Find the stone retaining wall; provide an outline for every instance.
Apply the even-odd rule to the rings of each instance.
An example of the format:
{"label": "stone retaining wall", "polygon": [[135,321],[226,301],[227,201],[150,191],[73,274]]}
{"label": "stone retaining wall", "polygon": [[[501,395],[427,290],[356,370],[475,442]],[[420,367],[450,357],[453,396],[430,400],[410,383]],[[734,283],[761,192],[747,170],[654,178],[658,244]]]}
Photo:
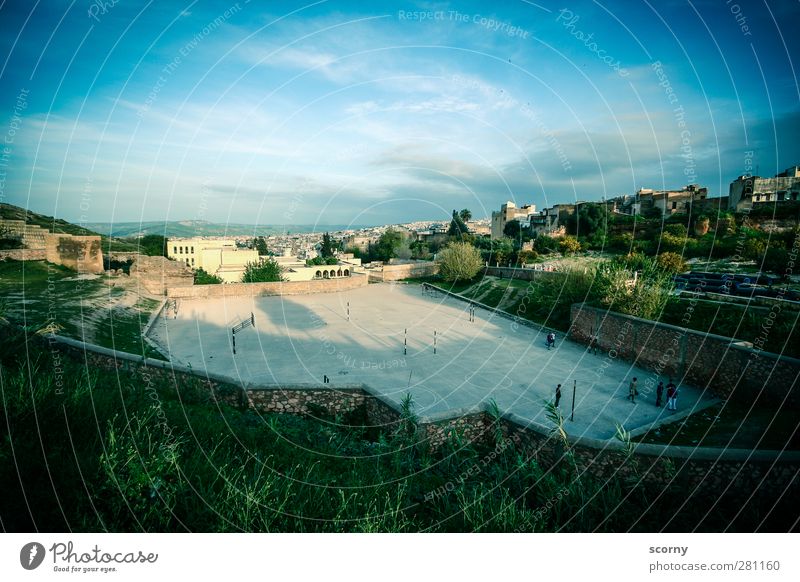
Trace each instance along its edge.
{"label": "stone retaining wall", "polygon": [[575,303],[571,312],[570,339],[587,345],[592,333],[598,335],[598,348],[624,360],[631,361],[664,377],[672,376],[681,381],[710,391],[721,398],[732,398],[752,402],[756,399],[797,408],[800,404],[800,360],[762,351],[742,344],[739,340],[656,322]]}
{"label": "stone retaining wall", "polygon": [[370,269],[368,272],[369,280],[373,282],[387,282],[400,280],[417,277],[428,277],[438,274],[439,268],[437,263],[430,261],[423,262],[393,265],[385,265],[379,269]]}
{"label": "stone retaining wall", "polygon": [[[523,456],[551,469],[565,462],[574,463],[579,473],[601,480],[617,477],[653,484],[654,496],[667,484],[680,483],[687,488],[687,493],[698,491],[715,494],[729,487],[744,499],[755,493],[774,495],[782,494],[796,496],[800,485],[800,452],[789,452],[677,447],[636,443],[631,454],[621,442],[579,438],[569,439],[570,457],[563,441],[553,436],[548,427],[530,423],[510,413],[493,416],[488,408],[449,412],[444,415],[417,419],[419,441],[435,449],[457,434],[457,442],[495,447],[489,454],[498,454],[511,445]],[[265,412],[317,416],[320,412],[332,415],[360,414],[370,426],[394,433],[401,420],[400,406],[379,399],[366,385],[324,386],[306,385],[266,386],[235,385],[225,378],[200,373],[168,362],[150,360],[65,338],[54,338],[57,349],[89,367],[116,370],[133,384],[151,383],[153,378],[172,382],[179,391],[190,379],[207,392],[208,401]]]}
{"label": "stone retaining wall", "polygon": [[5,250],[0,250],[0,260],[11,259],[9,260],[24,261],[41,261],[46,260],[46,253],[45,249],[9,249]]}
{"label": "stone retaining wall", "polygon": [[369,283],[366,276],[359,274],[354,274],[349,277],[303,281],[292,281],[265,283],[239,283],[170,287],[166,291],[168,297],[190,299],[237,296],[274,296],[303,295],[319,293],[333,293],[363,287]]}
{"label": "stone retaining wall", "polygon": [[530,281],[538,279],[549,278],[563,276],[563,274],[555,271],[548,271],[525,268],[499,267],[490,267],[484,268],[484,275],[494,276],[501,278],[512,278],[517,280]]}

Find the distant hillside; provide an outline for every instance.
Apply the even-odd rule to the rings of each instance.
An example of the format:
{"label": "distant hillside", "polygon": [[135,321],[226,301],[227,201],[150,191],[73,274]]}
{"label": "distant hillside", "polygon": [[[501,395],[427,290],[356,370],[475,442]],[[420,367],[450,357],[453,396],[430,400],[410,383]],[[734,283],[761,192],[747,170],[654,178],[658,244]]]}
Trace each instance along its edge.
{"label": "distant hillside", "polygon": [[136,222],[90,223],[86,226],[104,235],[122,238],[133,237],[150,234],[156,234],[168,237],[220,236],[263,236],[290,233],[331,232],[341,230],[363,228],[359,225],[259,225],[235,223],[224,224],[205,221],[156,221]]}
{"label": "distant hillside", "polygon": [[100,235],[103,243],[104,252],[110,246],[112,250],[121,251],[136,251],[135,245],[110,237],[106,234],[94,230],[89,227],[82,227],[61,219],[57,219],[53,217],[36,213],[17,206],[5,203],[0,203],[0,219],[22,220],[31,225],[36,225],[55,233],[61,233],[82,236]]}

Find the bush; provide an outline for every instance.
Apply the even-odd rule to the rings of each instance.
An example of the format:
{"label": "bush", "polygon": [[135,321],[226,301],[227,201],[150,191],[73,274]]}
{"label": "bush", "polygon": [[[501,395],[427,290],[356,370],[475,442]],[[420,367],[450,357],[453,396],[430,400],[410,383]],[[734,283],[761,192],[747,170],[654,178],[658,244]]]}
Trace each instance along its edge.
{"label": "bush", "polygon": [[440,270],[440,274],[444,280],[450,282],[470,280],[475,277],[483,265],[480,252],[472,244],[461,242],[452,242],[444,250],[440,252],[437,260]]}
{"label": "bush", "polygon": [[687,237],[687,228],[682,224],[665,224],[662,230],[662,233],[668,233],[677,237]]}
{"label": "bush", "polygon": [[[685,234],[681,235],[677,235],[667,232],[665,227],[665,231],[661,234],[661,247],[663,250],[674,251],[682,251],[687,242],[687,238]],[[685,232],[685,228],[680,225],[670,225],[673,226],[681,226]]]}
{"label": "bush", "polygon": [[581,249],[581,243],[573,236],[570,235],[563,237],[559,244],[560,250],[564,255],[578,253]]}
{"label": "bush", "polygon": [[256,262],[247,264],[241,281],[245,283],[264,282],[276,282],[284,280],[281,268],[275,260],[269,260]]}
{"label": "bush", "polygon": [[671,273],[682,273],[687,270],[687,266],[681,255],[671,252],[665,252],[658,255],[656,259],[659,267]]}
{"label": "bush", "polygon": [[204,269],[200,268],[195,271],[194,276],[194,284],[196,285],[219,284],[223,283],[223,280],[215,275],[209,274]]}
{"label": "bush", "polygon": [[526,250],[524,251],[520,251],[518,258],[520,263],[525,264],[534,262],[539,256],[537,252],[533,250]]}
{"label": "bush", "polygon": [[782,248],[768,248],[763,259],[763,263],[762,268],[767,271],[773,272],[782,276],[786,274],[789,258],[789,254],[787,250]]}

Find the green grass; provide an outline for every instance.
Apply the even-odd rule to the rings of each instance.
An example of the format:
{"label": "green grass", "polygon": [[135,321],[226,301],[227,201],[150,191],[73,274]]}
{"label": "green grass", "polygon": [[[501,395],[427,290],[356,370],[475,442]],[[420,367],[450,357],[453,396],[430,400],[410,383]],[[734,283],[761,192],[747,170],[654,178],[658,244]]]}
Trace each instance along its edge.
{"label": "green grass", "polygon": [[760,449],[781,450],[785,448],[791,450],[800,450],[800,424],[795,410],[777,409],[773,406],[758,404],[752,406],[737,402],[730,401],[716,405],[693,414],[680,421],[660,426],[633,440],[646,443],[667,444],[679,446],[702,446],[726,448]]}
{"label": "green grass", "polygon": [[161,355],[142,340],[141,332],[158,302],[147,298],[140,298],[133,307],[122,308],[114,307],[114,302],[126,292],[122,287],[108,286],[108,277],[75,280],[76,273],[64,267],[39,261],[0,261],[0,295],[5,301],[6,318],[15,323],[34,329],[40,329],[51,324],[55,325],[55,331],[59,334],[121,351],[162,359]]}
{"label": "green grass", "polygon": [[[797,514],[797,506],[788,497],[770,514],[775,498],[726,501],[726,494],[688,492],[677,479],[655,498],[649,485],[615,477],[598,481],[576,471],[570,457],[552,470],[511,446],[504,446],[494,430],[497,447],[471,444],[457,432],[435,453],[414,438],[415,419],[410,409],[399,426],[375,429],[356,413],[335,418],[317,410],[318,418],[256,413],[220,406],[210,400],[199,379],[179,378],[177,385],[168,380],[132,378],[127,372],[89,368],[65,357],[58,362],[59,374],[46,341],[6,326],[0,330],[0,438],[10,446],[0,447],[0,517],[5,531],[74,531],[335,532],[610,531],[718,531],[725,526],[737,531],[788,530]],[[719,502],[709,515],[704,510],[714,501]]]}

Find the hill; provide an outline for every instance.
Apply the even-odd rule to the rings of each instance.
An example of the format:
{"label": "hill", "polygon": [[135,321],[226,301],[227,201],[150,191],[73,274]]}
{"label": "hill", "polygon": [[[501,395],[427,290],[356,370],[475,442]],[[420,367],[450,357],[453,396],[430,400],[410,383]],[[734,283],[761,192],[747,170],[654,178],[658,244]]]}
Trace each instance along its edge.
{"label": "hill", "polygon": [[217,223],[200,220],[187,220],[185,221],[152,221],[138,222],[92,223],[86,224],[89,228],[107,236],[126,238],[155,234],[170,237],[223,236],[259,236],[278,235],[290,233],[334,232],[339,230],[363,228],[363,225],[343,225],[339,224],[325,225],[272,225],[266,224],[262,225],[235,223]]}
{"label": "hill", "polygon": [[60,233],[78,236],[100,236],[103,243],[103,250],[126,251],[136,251],[135,245],[120,240],[89,228],[77,225],[64,220],[41,214],[13,205],[5,203],[0,203],[0,219],[17,220],[23,220],[26,224],[35,225],[48,230],[53,233]]}

